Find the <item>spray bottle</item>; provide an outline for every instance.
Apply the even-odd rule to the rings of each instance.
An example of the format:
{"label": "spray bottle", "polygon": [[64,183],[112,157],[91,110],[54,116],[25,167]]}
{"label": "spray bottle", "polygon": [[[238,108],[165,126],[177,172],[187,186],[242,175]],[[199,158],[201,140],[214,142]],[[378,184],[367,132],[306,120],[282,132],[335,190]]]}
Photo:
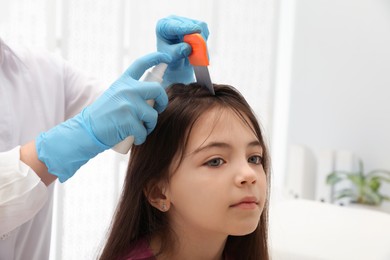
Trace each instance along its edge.
{"label": "spray bottle", "polygon": [[[147,71],[145,75],[144,76],[143,81],[154,82],[162,83],[163,79],[163,76],[168,65],[165,63],[160,63],[152,68],[151,70]],[[134,136],[128,136],[128,137],[113,147],[112,149],[118,153],[127,154],[133,144],[134,140]],[[148,104],[153,107],[154,105],[154,100],[147,100]]]}

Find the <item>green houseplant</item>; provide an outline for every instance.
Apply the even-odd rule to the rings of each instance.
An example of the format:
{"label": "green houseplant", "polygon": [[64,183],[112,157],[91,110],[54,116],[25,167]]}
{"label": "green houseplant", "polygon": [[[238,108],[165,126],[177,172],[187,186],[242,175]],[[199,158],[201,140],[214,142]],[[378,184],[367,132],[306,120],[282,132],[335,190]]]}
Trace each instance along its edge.
{"label": "green houseplant", "polygon": [[353,204],[354,203],[369,205],[380,205],[384,201],[390,201],[390,197],[382,193],[381,192],[380,188],[383,182],[390,183],[390,171],[386,170],[379,169],[373,170],[367,173],[364,172],[364,168],[362,160],[359,160],[359,170],[356,172],[338,171],[334,171],[330,173],[327,177],[326,182],[333,187],[337,184],[341,182],[347,181],[352,184],[350,188],[341,189],[333,193],[332,200],[336,201],[342,198],[350,198]]}

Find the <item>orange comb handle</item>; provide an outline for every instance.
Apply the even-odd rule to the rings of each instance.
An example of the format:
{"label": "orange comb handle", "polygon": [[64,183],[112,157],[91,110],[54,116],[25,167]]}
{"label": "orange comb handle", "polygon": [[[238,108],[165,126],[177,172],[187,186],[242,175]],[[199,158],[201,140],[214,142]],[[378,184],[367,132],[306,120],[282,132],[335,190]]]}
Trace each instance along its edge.
{"label": "orange comb handle", "polygon": [[189,63],[195,66],[208,66],[209,64],[208,56],[207,51],[207,47],[206,43],[203,38],[199,33],[195,33],[193,34],[189,34],[184,36],[184,42],[188,43],[192,48],[192,52],[189,56]]}

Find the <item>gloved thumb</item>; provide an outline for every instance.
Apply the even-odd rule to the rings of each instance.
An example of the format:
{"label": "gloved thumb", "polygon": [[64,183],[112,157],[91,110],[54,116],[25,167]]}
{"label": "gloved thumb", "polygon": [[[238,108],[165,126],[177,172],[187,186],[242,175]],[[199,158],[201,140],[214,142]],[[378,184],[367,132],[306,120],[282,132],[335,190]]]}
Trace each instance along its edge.
{"label": "gloved thumb", "polygon": [[188,57],[191,54],[192,50],[191,46],[188,44],[184,42],[180,42],[182,43],[173,44],[173,45],[166,46],[167,53],[172,57],[173,62],[174,62],[180,59]]}

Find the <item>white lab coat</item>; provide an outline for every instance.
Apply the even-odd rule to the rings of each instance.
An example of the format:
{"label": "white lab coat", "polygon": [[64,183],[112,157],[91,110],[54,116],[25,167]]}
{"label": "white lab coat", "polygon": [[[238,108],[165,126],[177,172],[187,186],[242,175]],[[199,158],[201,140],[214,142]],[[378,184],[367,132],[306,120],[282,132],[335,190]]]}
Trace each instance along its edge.
{"label": "white lab coat", "polygon": [[34,139],[40,132],[45,131],[71,117],[96,98],[103,91],[103,85],[92,79],[84,76],[65,61],[46,52],[32,52],[26,49],[18,47],[9,47],[0,38],[0,196],[0,260],[22,259],[37,260],[49,259],[52,207],[53,184],[47,187],[43,184],[33,170],[20,161],[20,146]]}

